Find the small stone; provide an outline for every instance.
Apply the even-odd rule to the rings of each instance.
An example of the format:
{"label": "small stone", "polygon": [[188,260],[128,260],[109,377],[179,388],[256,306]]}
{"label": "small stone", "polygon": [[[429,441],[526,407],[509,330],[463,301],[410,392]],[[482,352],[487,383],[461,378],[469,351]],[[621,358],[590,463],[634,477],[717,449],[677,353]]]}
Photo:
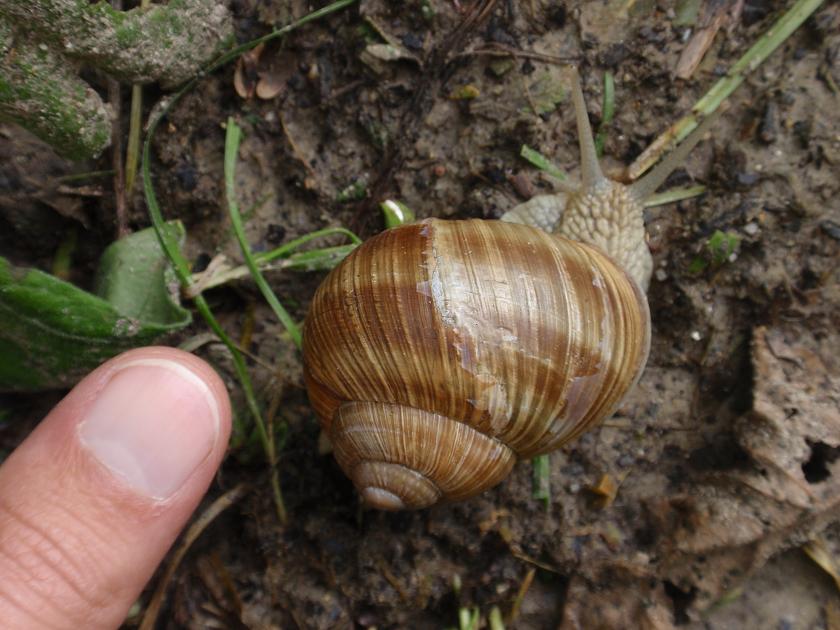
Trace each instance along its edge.
{"label": "small stone", "polygon": [[819,225],[824,233],[833,239],[840,241],[840,224],[837,223],[831,220],[825,220]]}
{"label": "small stone", "polygon": [[423,49],[423,39],[419,36],[413,33],[408,33],[402,36],[401,40],[404,46],[410,50],[419,51]]}
{"label": "small stone", "polygon": [[695,330],[690,333],[690,338],[695,341],[699,341],[703,338],[700,332],[696,330]]}
{"label": "small stone", "polygon": [[655,274],[655,278],[660,282],[664,281],[668,278],[668,274],[665,270],[660,268],[656,270]]}
{"label": "small stone", "polygon": [[753,222],[749,222],[751,223],[746,224],[743,229],[746,234],[753,236],[759,233],[760,229],[757,223]]}

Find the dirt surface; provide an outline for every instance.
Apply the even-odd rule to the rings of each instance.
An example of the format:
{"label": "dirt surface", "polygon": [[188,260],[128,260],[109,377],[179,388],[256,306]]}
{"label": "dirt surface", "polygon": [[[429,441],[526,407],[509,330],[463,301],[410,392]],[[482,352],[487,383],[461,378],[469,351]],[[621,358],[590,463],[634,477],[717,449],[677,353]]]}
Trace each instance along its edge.
{"label": "dirt surface", "polygon": [[[739,88],[705,140],[667,185],[706,184],[703,197],[649,209],[646,218],[656,268],[649,296],[654,327],[652,352],[644,377],[614,418],[551,456],[551,504],[532,499],[530,463],[522,461],[503,484],[473,500],[412,513],[361,512],[352,487],[329,455],[319,455],[319,430],[303,390],[299,355],[248,281],[213,291],[208,296],[223,323],[259,359],[251,365],[263,402],[278,404],[277,422],[286,426],[280,471],[290,523],[278,526],[260,450],[247,443],[232,450],[207,501],[245,480],[254,490],[203,534],[170,585],[165,627],[336,628],[456,627],[459,606],[499,607],[512,628],[821,628],[836,620],[831,580],[795,549],[821,533],[832,549],[840,503],[840,315],[837,263],[840,255],[840,95],[840,6],[828,2]],[[245,131],[236,181],[251,243],[263,250],[326,226],[345,225],[367,238],[383,228],[376,201],[391,197],[407,203],[419,216],[496,218],[531,194],[551,191],[551,182],[518,156],[524,142],[576,176],[578,153],[571,105],[564,96],[564,61],[579,64],[593,126],[600,124],[603,75],[609,69],[616,78],[616,118],[608,129],[603,162],[615,177],[670,123],[678,119],[777,18],[785,2],[737,2],[690,80],[675,79],[672,73],[695,28],[677,25],[673,5],[666,2],[481,2],[403,2],[366,1],[267,46],[236,74],[233,65],[200,82],[163,124],[154,143],[156,185],[166,214],[186,220],[191,258],[204,263],[219,252],[239,260],[223,208],[223,121],[233,115]],[[82,253],[75,279],[83,283],[91,252],[108,238],[108,185],[72,205],[33,185],[27,197],[55,230],[78,224]],[[240,42],[264,34],[275,21],[302,14],[304,2],[239,0],[232,5]],[[297,319],[302,319],[322,273],[271,275],[272,286]],[[32,239],[30,264],[44,264],[49,248],[32,238],[32,221],[4,219],[25,238],[0,241],[16,262],[27,262],[27,238]],[[243,408],[224,350],[211,343],[198,351],[219,367]],[[738,237],[732,254],[715,261],[707,244],[717,229]],[[140,193],[133,200],[132,228],[148,225]],[[618,485],[614,500],[604,500],[593,490],[604,477]],[[341,192],[362,181],[367,196],[340,203]],[[0,204],[22,186],[0,179]],[[10,446],[19,430],[9,430],[2,444]]]}

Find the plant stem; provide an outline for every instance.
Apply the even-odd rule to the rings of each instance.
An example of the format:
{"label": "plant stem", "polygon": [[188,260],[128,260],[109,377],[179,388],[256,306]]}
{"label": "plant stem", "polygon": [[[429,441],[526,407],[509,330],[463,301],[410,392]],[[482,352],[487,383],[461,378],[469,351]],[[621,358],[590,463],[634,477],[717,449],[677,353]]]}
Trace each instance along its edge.
{"label": "plant stem", "polygon": [[241,139],[241,129],[236,123],[233,117],[229,117],[227,123],[224,164],[224,174],[226,199],[233,228],[246,264],[255,283],[277,317],[284,326],[299,350],[302,345],[302,335],[297,325],[278,299],[266,281],[259,268],[249,246],[236,199],[234,176],[239,147]]}
{"label": "plant stem", "polygon": [[549,454],[535,456],[532,461],[533,471],[533,488],[532,495],[534,499],[542,500],[546,509],[550,506],[551,499],[550,482],[550,458]]}
{"label": "plant stem", "polygon": [[767,31],[754,44],[705,95],[696,102],[690,113],[673,124],[646,148],[627,169],[627,176],[632,182],[637,179],[660,159],[662,154],[689,135],[703,120],[716,111],[721,104],[744,80],[748,74],[754,70],[771,54],[822,4],[824,0],[797,0],[793,6]]}
{"label": "plant stem", "polygon": [[[343,245],[296,253],[282,259],[278,262],[272,263],[273,259],[258,255],[253,256],[261,271],[274,271],[286,269],[290,269],[307,271],[331,269],[347,256],[358,246],[354,244]],[[205,277],[206,271],[193,276],[196,287],[203,291],[223,285],[250,275],[250,271],[246,264],[232,268],[225,268],[211,271],[209,277]]]}
{"label": "plant stem", "polygon": [[644,202],[644,207],[652,207],[676,202],[702,195],[706,191],[706,187],[702,185],[698,185],[690,187],[671,189],[648,197]]}
{"label": "plant stem", "polygon": [[[209,65],[205,72],[189,81],[176,92],[151,121],[143,144],[141,168],[144,194],[150,218],[162,247],[184,289],[189,289],[193,283],[190,267],[178,244],[167,231],[153,185],[151,174],[151,142],[158,126],[174,105],[208,73],[225,65],[239,55],[264,41],[282,36],[309,22],[350,5],[357,0],[339,0],[263,37],[244,44],[225,54]],[[273,441],[269,439],[253,389],[243,356],[234,342],[219,324],[203,296],[199,294],[193,298],[196,307],[211,329],[226,346],[231,354],[235,372],[240,383],[250,412],[267,455],[269,462],[276,461],[276,450]],[[274,499],[281,524],[287,518],[278,482],[278,489],[274,491]]]}

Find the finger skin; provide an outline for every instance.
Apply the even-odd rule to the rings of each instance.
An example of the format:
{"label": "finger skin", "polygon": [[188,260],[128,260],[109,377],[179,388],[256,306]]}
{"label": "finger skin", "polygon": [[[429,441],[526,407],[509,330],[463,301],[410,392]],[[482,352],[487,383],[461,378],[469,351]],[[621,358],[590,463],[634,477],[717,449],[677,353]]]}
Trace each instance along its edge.
{"label": "finger skin", "polygon": [[[230,431],[230,405],[223,382],[207,364],[192,355],[175,349],[154,347],[130,351],[105,363],[77,385],[0,467],[0,618],[3,628],[117,628],[207,490],[224,454]],[[149,359],[175,361],[205,382],[216,402],[219,415],[219,430],[206,456],[172,495],[160,501],[137,491],[103,465],[79,439],[79,426],[109,381],[130,363]]]}

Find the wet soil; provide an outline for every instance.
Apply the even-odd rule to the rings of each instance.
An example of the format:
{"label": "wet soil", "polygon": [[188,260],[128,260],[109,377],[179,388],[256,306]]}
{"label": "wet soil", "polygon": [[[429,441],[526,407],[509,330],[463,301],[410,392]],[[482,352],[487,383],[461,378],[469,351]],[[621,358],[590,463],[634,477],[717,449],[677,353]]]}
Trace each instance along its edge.
{"label": "wet soil", "polygon": [[[665,187],[705,184],[704,196],[647,210],[646,220],[656,267],[649,297],[654,326],[651,356],[644,377],[613,419],[551,456],[549,505],[532,497],[532,466],[521,461],[503,484],[472,500],[407,514],[361,511],[352,486],[329,455],[319,452],[319,429],[303,388],[299,355],[250,282],[214,290],[207,295],[226,328],[246,344],[262,403],[277,405],[276,422],[285,428],[279,469],[290,522],[278,525],[261,451],[246,440],[232,448],[207,502],[244,480],[253,490],[206,530],[171,583],[164,627],[335,628],[455,628],[459,606],[477,606],[485,617],[495,605],[514,628],[831,627],[831,582],[796,549],[819,534],[832,544],[840,494],[836,448],[840,447],[840,398],[838,261],[840,257],[840,10],[829,2],[738,88],[710,134]],[[680,25],[669,2],[448,2],[389,3],[372,0],[304,28],[265,48],[235,82],[233,65],[205,79],[176,107],[155,138],[155,183],[166,214],[186,221],[191,259],[205,261],[220,253],[239,259],[223,207],[223,122],[232,115],[245,130],[236,182],[254,249],[270,248],[325,226],[347,226],[366,238],[384,228],[377,201],[398,198],[422,217],[496,218],[530,195],[552,191],[551,181],[518,156],[526,143],[576,177],[578,154],[571,104],[565,96],[565,63],[578,64],[593,126],[600,125],[603,75],[612,71],[616,82],[616,117],[607,130],[603,164],[615,178],[669,124],[679,118],[766,31],[784,8],[781,2],[743,2],[718,34],[691,79],[675,79],[674,68],[695,28]],[[41,199],[33,201],[55,235],[70,221],[80,225],[79,281],[109,229],[107,182],[103,192],[63,212]],[[233,7],[240,41],[262,35],[273,21],[301,13],[304,2],[238,0]],[[269,276],[274,291],[300,321],[324,273],[283,273]],[[0,242],[16,261],[42,265],[52,246],[31,236],[31,220],[5,221],[19,238]],[[244,422],[246,413],[224,350],[211,343],[198,350],[224,373]],[[730,235],[738,245],[720,260],[707,245],[717,230]],[[605,476],[619,485],[614,500],[603,501],[594,489]],[[132,201],[131,227],[148,225],[140,193]],[[361,199],[338,201],[353,183],[366,192]],[[260,82],[280,89],[260,99]],[[390,43],[398,58],[382,55],[381,43]]]}

